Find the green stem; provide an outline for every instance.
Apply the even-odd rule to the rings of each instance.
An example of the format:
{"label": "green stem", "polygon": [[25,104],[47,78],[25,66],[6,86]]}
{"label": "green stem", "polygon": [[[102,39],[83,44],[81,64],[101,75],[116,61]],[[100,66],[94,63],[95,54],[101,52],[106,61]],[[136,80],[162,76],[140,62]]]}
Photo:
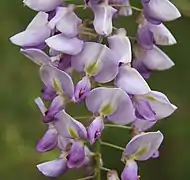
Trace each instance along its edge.
{"label": "green stem", "polygon": [[76,117],[73,117],[78,120],[83,119],[89,119],[93,117],[90,116],[80,116]]}
{"label": "green stem", "polygon": [[102,145],[110,147],[123,151],[126,149],[124,148],[119,146],[109,143],[101,141],[101,145]]}
{"label": "green stem", "polygon": [[96,155],[97,153],[96,158],[96,180],[101,180],[101,176],[100,165],[101,167],[100,160],[101,156],[100,153],[101,143],[100,142],[102,141],[98,140],[96,143]]}
{"label": "green stem", "polygon": [[96,176],[94,174],[93,176],[89,176],[82,178],[76,180],[87,180],[92,179]]}
{"label": "green stem", "polygon": [[111,169],[105,167],[101,167],[101,170],[108,172],[112,171],[111,170]]}
{"label": "green stem", "polygon": [[129,129],[127,130],[133,129],[129,126],[126,126],[113,124],[105,124],[105,127],[109,127],[116,128]]}

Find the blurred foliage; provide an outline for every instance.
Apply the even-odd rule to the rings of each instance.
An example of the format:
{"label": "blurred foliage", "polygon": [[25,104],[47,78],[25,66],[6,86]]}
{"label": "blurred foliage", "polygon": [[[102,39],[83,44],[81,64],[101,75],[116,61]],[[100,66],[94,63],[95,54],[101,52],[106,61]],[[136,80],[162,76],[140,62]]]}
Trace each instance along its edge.
{"label": "blurred foliage", "polygon": [[[14,34],[23,30],[36,13],[26,7],[22,6],[22,2],[18,0],[11,1],[1,0],[0,13],[0,20],[1,24],[0,35],[0,45],[1,59],[0,63],[1,73],[0,80],[1,84],[0,91],[0,117],[1,121],[0,132],[0,139],[1,143],[0,154],[1,159],[0,168],[1,179],[10,180],[16,179],[21,180],[43,180],[50,179],[41,175],[35,167],[41,161],[53,159],[57,157],[57,152],[52,152],[44,154],[37,153],[35,149],[35,144],[42,135],[46,127],[41,121],[41,115],[33,100],[40,95],[41,82],[38,73],[38,67],[20,54],[19,53],[19,48],[13,45],[9,41],[9,37]],[[190,154],[189,156],[190,148],[190,115],[189,111],[190,103],[190,86],[189,81],[190,73],[189,69],[190,65],[190,52],[189,48],[190,32],[190,19],[185,15],[189,15],[190,4],[190,0],[174,0],[175,4],[184,12],[184,17],[175,21],[166,24],[178,41],[177,45],[170,47],[164,47],[164,51],[174,60],[176,66],[170,70],[162,72],[155,72],[149,81],[149,83],[152,89],[159,90],[167,94],[171,101],[179,107],[175,114],[166,120],[160,121],[152,130],[160,130],[165,134],[165,139],[161,149],[161,155],[159,159],[140,163],[140,173],[143,180],[166,180],[170,179],[175,180],[189,180],[190,174],[189,168]],[[105,166],[117,169],[120,173],[124,165],[120,162],[121,152],[106,147],[102,147]],[[123,130],[119,131],[115,129],[107,129],[104,134],[104,139],[110,142],[115,142],[124,146],[128,139],[128,133]],[[134,17],[125,18],[123,17],[120,21],[114,22],[116,26],[121,27],[125,26],[129,34],[134,36],[136,26],[134,22]],[[56,179],[64,179],[75,180],[80,174],[80,172],[72,171],[66,176],[62,176]],[[81,114],[81,109],[77,107],[71,110],[72,114]],[[83,10],[79,10],[80,16],[89,16],[82,14]]]}

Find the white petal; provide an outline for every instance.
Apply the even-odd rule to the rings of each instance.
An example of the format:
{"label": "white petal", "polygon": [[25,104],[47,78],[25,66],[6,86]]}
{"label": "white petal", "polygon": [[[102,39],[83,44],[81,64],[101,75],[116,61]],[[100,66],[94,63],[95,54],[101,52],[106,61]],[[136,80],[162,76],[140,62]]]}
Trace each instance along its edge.
{"label": "white petal", "polygon": [[19,51],[35,63],[39,65],[44,65],[50,63],[51,61],[50,57],[43,51],[39,49],[31,48],[27,49],[22,49]]}
{"label": "white petal", "polygon": [[138,49],[139,51],[143,51],[145,52],[139,52],[135,53],[137,59],[142,59],[143,63],[147,66],[148,69],[153,70],[165,70],[170,68],[174,66],[175,65],[173,61],[160,49],[156,46],[154,44],[153,49],[145,51],[143,50],[142,49]]}
{"label": "white petal", "polygon": [[94,19],[93,24],[96,31],[99,35],[109,35],[112,31],[112,17],[117,10],[110,6],[106,4],[102,4],[98,5],[94,5],[91,7],[94,13]]}
{"label": "white petal", "polygon": [[151,91],[147,83],[146,82],[136,69],[132,68],[128,66],[121,66],[119,69],[119,73],[116,78],[115,83],[116,86],[122,88],[123,90],[129,94],[137,95],[138,94],[145,94]]}
{"label": "white petal", "polygon": [[44,12],[41,12],[37,13],[37,14],[30,23],[27,27],[28,31],[30,29],[32,29],[45,26],[48,24],[48,16],[50,16],[46,13]]}
{"label": "white petal", "polygon": [[181,15],[177,8],[168,0],[150,0],[148,3],[148,8],[149,6],[148,10],[151,16],[152,17],[156,19],[158,19],[162,21],[171,21],[176,19],[180,17]]}
{"label": "white petal", "polygon": [[123,156],[127,158],[128,156],[133,158],[135,160],[143,161],[148,159],[157,151],[161,144],[163,140],[163,134],[159,131],[155,132],[152,132],[142,133],[133,137],[131,140],[127,145],[125,151],[124,150]]}
{"label": "white petal", "polygon": [[164,24],[160,23],[162,24],[156,25],[149,23],[149,27],[152,32],[154,36],[154,38],[156,42],[156,44],[161,45],[172,45],[177,43],[175,38],[174,37]]}
{"label": "white petal", "polygon": [[149,92],[146,96],[145,94],[146,99],[149,101],[151,107],[156,114],[156,118],[158,119],[162,119],[167,117],[171,115],[177,108],[176,106],[171,103],[170,102],[166,96],[162,93],[157,91],[153,91]]}
{"label": "white petal", "polygon": [[116,35],[115,35],[108,37],[108,39],[109,47],[113,50],[114,50],[117,55],[117,56],[119,60],[119,62],[126,63],[130,63],[132,58],[131,45],[129,38],[126,35],[126,31],[123,29],[119,29],[119,33]]}
{"label": "white petal", "polygon": [[83,46],[83,41],[76,38],[69,38],[65,36],[61,35],[63,34],[59,34],[54,36],[53,36],[49,38],[45,41],[49,47],[53,49],[58,51],[63,52],[70,55],[75,55],[77,54],[82,50]]}

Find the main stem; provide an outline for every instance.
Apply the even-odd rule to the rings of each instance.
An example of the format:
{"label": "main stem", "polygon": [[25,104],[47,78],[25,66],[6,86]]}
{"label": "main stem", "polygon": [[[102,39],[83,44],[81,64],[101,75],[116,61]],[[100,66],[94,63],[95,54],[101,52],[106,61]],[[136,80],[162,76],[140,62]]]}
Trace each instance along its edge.
{"label": "main stem", "polygon": [[100,154],[101,148],[101,144],[99,140],[96,142],[96,154],[97,152],[96,159],[96,180],[101,180],[101,174],[100,165],[100,161],[101,155]]}

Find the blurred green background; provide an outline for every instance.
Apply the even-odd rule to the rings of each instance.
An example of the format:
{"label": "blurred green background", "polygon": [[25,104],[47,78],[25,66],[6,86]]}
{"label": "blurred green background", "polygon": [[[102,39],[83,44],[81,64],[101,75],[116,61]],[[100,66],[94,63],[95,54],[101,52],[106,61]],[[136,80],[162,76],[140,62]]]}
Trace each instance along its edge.
{"label": "blurred green background", "polygon": [[[0,92],[0,117],[1,121],[0,130],[0,179],[9,180],[17,179],[20,180],[43,180],[50,179],[41,175],[35,167],[39,162],[56,158],[57,152],[52,152],[44,154],[37,153],[35,149],[35,145],[37,141],[44,133],[45,127],[41,121],[41,115],[33,100],[40,95],[41,82],[38,76],[38,67],[19,53],[19,48],[13,45],[9,41],[9,37],[18,32],[24,29],[35,14],[35,12],[23,6],[21,0],[1,0],[0,11],[0,22],[1,26],[0,31],[0,64],[1,74],[0,79],[1,83]],[[190,80],[190,16],[190,0],[176,0],[174,1],[183,14],[183,17],[173,22],[167,23],[167,25],[173,33],[179,43],[171,47],[165,47],[164,50],[171,58],[176,63],[175,67],[167,71],[154,73],[149,82],[152,89],[159,90],[167,94],[171,101],[179,107],[174,115],[166,120],[163,120],[154,127],[153,130],[160,130],[165,134],[165,139],[161,149],[161,156],[156,160],[150,160],[146,162],[140,163],[140,172],[142,180],[190,180],[189,164],[190,160]],[[123,165],[119,160],[122,153],[108,148],[102,148],[105,166],[122,171]],[[111,129],[104,132],[104,138],[111,142],[115,141],[119,144],[124,146],[128,138],[127,132],[123,132]],[[125,26],[129,34],[135,34],[134,18],[123,18],[115,24],[119,27]],[[72,171],[69,176],[62,176],[56,179],[63,179],[76,180],[76,172]],[[74,109],[76,114],[80,113],[79,109]],[[136,3],[134,0],[132,2]]]}

